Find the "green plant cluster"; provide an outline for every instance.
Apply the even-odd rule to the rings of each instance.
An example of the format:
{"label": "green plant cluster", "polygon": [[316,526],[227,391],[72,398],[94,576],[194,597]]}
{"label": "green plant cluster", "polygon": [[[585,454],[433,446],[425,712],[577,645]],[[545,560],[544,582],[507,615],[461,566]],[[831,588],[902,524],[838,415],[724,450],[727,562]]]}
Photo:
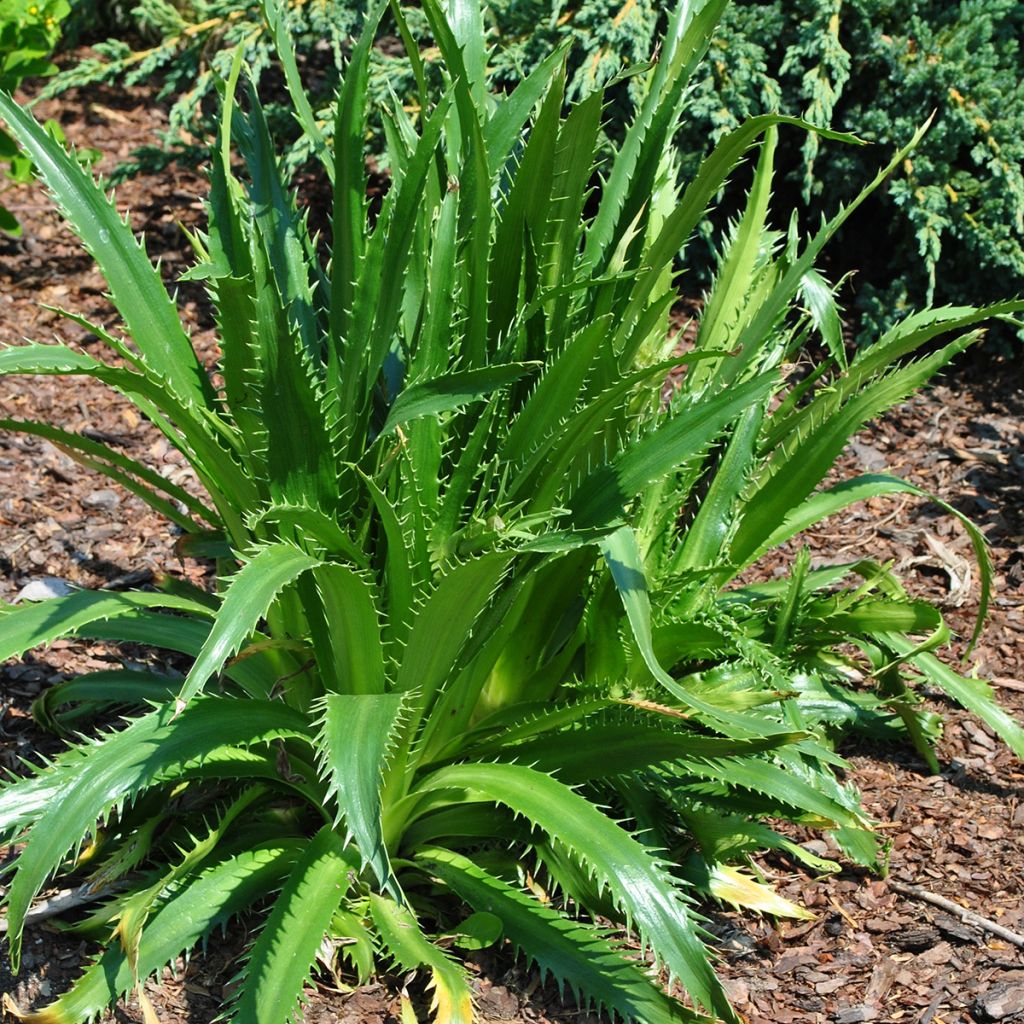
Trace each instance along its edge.
{"label": "green plant cluster", "polygon": [[[59,38],[61,21],[71,12],[67,0],[5,0],[0,16],[0,92],[13,93],[26,78],[53,75],[58,69],[49,59]],[[30,181],[32,174],[30,161],[19,152],[17,145],[8,133],[0,127],[0,162],[7,165],[6,176],[18,182]],[[15,216],[0,201],[0,231],[13,235],[20,235],[20,226]]]}
{"label": "green plant cluster", "polygon": [[[0,95],[1,114],[106,278],[124,325],[118,332],[66,313],[103,343],[104,360],[63,345],[30,343],[0,350],[0,374],[90,376],[130,399],[193,467],[203,492],[188,491],[101,441],[42,422],[2,420],[0,428],[41,436],[138,495],[182,529],[180,550],[219,559],[214,593],[172,579],[135,592],[88,591],[0,610],[0,660],[66,636],[145,644],[194,659],[183,677],[161,662],[85,675],[47,689],[33,709],[40,722],[73,739],[67,751],[0,787],[0,839],[17,847],[3,896],[12,961],[18,965],[26,913],[54,875],[88,885],[98,904],[64,926],[102,947],[73,988],[27,1020],[52,1024],[90,1020],[149,977],[244,912],[263,909],[224,1017],[245,1024],[287,1024],[319,962],[361,981],[380,964],[425,975],[438,1024],[468,1024],[475,1018],[469,975],[453,951],[506,943],[585,1001],[642,1024],[738,1021],[712,968],[697,899],[712,898],[778,915],[805,915],[751,873],[748,854],[772,846],[824,873],[839,868],[790,841],[770,824],[781,819],[830,830],[847,858],[875,867],[884,856],[833,743],[848,730],[912,743],[932,767],[939,719],[922,705],[923,682],[973,711],[1024,757],[1024,733],[980,680],[954,672],[935,655],[950,635],[937,609],[909,597],[890,567],[869,559],[814,568],[805,550],[778,581],[743,585],[737,579],[766,553],[851,503],[895,492],[925,496],[910,482],[879,473],[825,486],[832,463],[864,422],[906,397],[978,337],[983,321],[1016,317],[1024,303],[933,309],[907,316],[846,364],[834,298],[815,267],[826,244],[910,154],[916,134],[852,201],[805,238],[773,200],[778,134],[817,130],[798,118],[762,114],[726,133],[693,175],[682,175],[672,141],[726,0],[675,8],[653,65],[638,68],[635,112],[614,155],[602,148],[603,92],[568,103],[564,53],[554,50],[510,93],[490,89],[482,10],[473,0],[421,4],[438,49],[436,86],[412,44],[416,109],[370,97],[370,62],[383,5],[374,8],[347,65],[328,137],[304,89],[283,11],[268,0],[266,11],[293,114],[333,190],[329,232],[314,236],[281,166],[260,100],[237,55],[224,84],[206,230],[190,239],[220,330],[217,366],[202,366],[158,272],[100,184],[9,97]],[[757,165],[690,343],[673,326],[678,256],[745,159]],[[366,124],[374,108],[384,127],[391,184],[378,210],[367,207]],[[791,364],[813,334],[832,352],[798,382]],[[635,953],[632,937],[686,994],[688,1005],[669,996]],[[963,518],[982,568],[982,623],[991,576],[982,535]],[[831,144],[856,145],[855,137],[817,129]]]}
{"label": "green plant cluster", "polygon": [[[886,328],[917,303],[987,301],[1024,290],[1024,10],[1016,0],[815,0],[737,0],[718,27],[677,139],[687,171],[693,171],[714,140],[749,116],[781,109],[798,112],[812,123],[853,130],[884,149],[900,144],[933,111],[938,113],[930,135],[844,238],[843,252],[832,257],[841,273],[854,269],[868,274],[856,297],[863,338]],[[171,6],[166,0],[143,0],[134,9],[134,27],[152,36],[155,45],[141,52],[116,39],[96,47],[101,57],[64,72],[54,89],[98,79],[133,82],[161,71],[164,96],[175,96],[168,141],[205,137],[215,73],[226,74],[227,46],[243,44],[249,64],[258,70],[272,63],[272,44],[258,3],[247,0],[195,0]],[[493,0],[486,12],[491,52],[489,70],[497,87],[510,88],[556,46],[572,40],[567,96],[577,100],[648,57],[668,14],[654,0]],[[813,135],[806,140],[782,139],[780,162],[799,194],[803,223],[813,224],[837,202],[849,202],[877,159],[872,150],[823,151]],[[287,5],[284,13],[303,59],[319,66],[322,103],[332,95],[343,50],[361,26],[365,8],[348,0],[308,0]],[[371,59],[371,92],[381,101],[393,91],[407,100],[415,93],[412,69],[405,55],[385,45]],[[410,12],[409,31],[424,49],[428,72],[436,50],[421,12]],[[633,99],[625,86],[610,93],[612,135]],[[287,135],[287,110],[269,109],[276,135]],[[301,142],[293,164],[309,155]],[[152,150],[143,159],[166,159]]]}

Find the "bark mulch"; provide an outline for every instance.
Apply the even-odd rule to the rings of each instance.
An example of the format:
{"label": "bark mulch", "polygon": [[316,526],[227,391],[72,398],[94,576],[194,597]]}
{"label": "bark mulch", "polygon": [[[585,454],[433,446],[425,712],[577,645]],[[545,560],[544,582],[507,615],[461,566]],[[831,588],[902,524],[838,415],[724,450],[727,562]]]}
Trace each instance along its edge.
{"label": "bark mulch", "polygon": [[[948,721],[939,749],[942,773],[932,776],[911,750],[852,743],[842,751],[852,763],[850,775],[889,842],[889,879],[854,870],[818,880],[784,856],[764,856],[758,863],[766,878],[817,914],[814,922],[783,922],[709,909],[720,943],[721,971],[736,1006],[752,1024],[1024,1022],[1024,951],[896,890],[893,883],[917,885],[1024,933],[1024,768],[985,728],[934,693],[930,699]],[[963,363],[946,380],[863,432],[848,450],[836,474],[883,470],[900,474],[970,515],[990,539],[996,569],[996,595],[988,628],[971,662],[981,676],[994,681],[1006,706],[1024,715],[1024,505],[1024,447],[1019,365],[990,356]],[[175,531],[133,496],[84,471],[49,444],[23,435],[0,433],[0,597],[11,601],[27,584],[50,577],[91,588],[128,589],[164,572],[203,581],[209,569],[174,555]],[[867,556],[896,561],[914,594],[937,601],[960,636],[969,635],[979,590],[967,538],[951,518],[924,500],[888,497],[863,504],[804,538],[818,564]],[[0,343],[60,338],[89,351],[99,343],[40,304],[67,307],[109,326],[115,322],[99,276],[36,187],[7,189],[3,198],[25,225],[23,240],[0,240]],[[112,444],[187,486],[194,482],[174,451],[118,397],[84,379],[21,380],[0,378],[0,415],[42,418]],[[0,668],[0,766],[15,767],[23,757],[56,751],[57,743],[33,725],[28,706],[44,687],[84,671],[151,659],[144,649],[61,642]],[[164,114],[145,91],[93,89],[38,110],[61,121],[70,140],[104,152],[104,168],[155,138]],[[118,189],[118,198],[172,282],[187,264],[179,223],[199,223],[205,182],[200,174],[173,165],[158,176],[142,176]],[[224,1006],[246,925],[241,924],[162,984],[147,989],[161,1022],[205,1024]],[[476,964],[480,1014],[491,1021],[597,1021],[566,1003],[532,971],[503,958],[482,957]],[[91,951],[43,924],[28,933],[22,973],[15,979],[0,966],[0,989],[26,1005],[42,1006],[69,984]],[[309,1023],[382,1024],[399,1019],[400,978],[347,993],[322,977],[304,1016]],[[197,293],[182,287],[180,296],[202,351],[212,353],[212,325]],[[807,832],[797,837],[820,855],[836,853],[828,840]],[[758,571],[782,574],[792,549],[774,554]],[[115,1019],[141,1022],[138,1004],[130,1000]]]}

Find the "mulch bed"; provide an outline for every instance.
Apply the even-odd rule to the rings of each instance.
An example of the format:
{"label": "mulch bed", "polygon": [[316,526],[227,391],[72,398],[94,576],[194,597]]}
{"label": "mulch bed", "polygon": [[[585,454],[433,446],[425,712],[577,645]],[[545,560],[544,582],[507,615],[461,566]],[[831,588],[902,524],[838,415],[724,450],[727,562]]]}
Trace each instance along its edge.
{"label": "mulch bed", "polygon": [[[721,946],[721,971],[736,1006],[752,1024],[856,1024],[865,1020],[937,1024],[996,1020],[1024,1022],[1024,952],[962,923],[948,913],[897,893],[887,881],[853,869],[819,880],[785,857],[770,855],[758,861],[765,876],[818,915],[813,922],[781,922],[709,909]],[[971,662],[981,676],[996,681],[1005,705],[1024,715],[1021,635],[1024,631],[1024,449],[1019,366],[982,353],[962,362],[942,384],[909,401],[859,436],[837,469],[838,476],[883,469],[902,475],[960,508],[981,525],[993,548],[997,593],[987,631]],[[854,743],[843,749],[868,809],[890,842],[890,878],[941,894],[1017,931],[1024,931],[1024,769],[984,726],[932,694],[948,723],[939,750],[942,772],[932,776],[911,750]],[[127,589],[165,571],[202,582],[209,569],[174,555],[175,531],[133,496],[83,471],[49,444],[23,435],[0,434],[0,598],[11,600],[30,582],[49,576],[91,588]],[[23,240],[0,240],[0,343],[59,338],[89,350],[99,343],[39,304],[64,306],[110,326],[115,322],[100,277],[37,188],[9,187],[2,198],[25,225]],[[966,536],[952,519],[924,501],[890,497],[867,502],[803,538],[820,564],[862,556],[895,560],[915,595],[938,601],[959,636],[969,635],[978,592]],[[7,417],[38,417],[107,441],[188,486],[191,474],[157,434],[122,400],[88,380],[0,379],[0,413]],[[61,642],[0,669],[0,766],[15,767],[21,758],[59,748],[33,725],[28,706],[44,687],[82,671],[151,659],[145,650]],[[141,143],[152,142],[164,115],[145,90],[94,90],[40,106],[38,113],[59,118],[70,140],[101,150],[107,169]],[[188,263],[179,224],[200,222],[203,176],[173,165],[158,176],[141,176],[119,189],[118,198],[172,282]],[[206,1024],[223,1005],[246,927],[242,924],[149,993],[161,1021]],[[596,1022],[596,1016],[566,1004],[533,971],[500,957],[477,961],[479,1008],[486,1020]],[[14,979],[0,966],[0,986],[23,1005],[42,1006],[69,984],[90,950],[43,925],[28,934],[22,973]],[[324,980],[312,997],[305,1021],[377,1024],[398,1020],[400,978],[353,993],[339,992]],[[212,326],[198,290],[179,293],[202,352],[212,352]],[[767,575],[784,573],[792,546],[759,567]],[[837,852],[827,839],[808,833],[797,837],[821,855]],[[142,1021],[137,1005],[131,1002],[116,1014],[120,1021]]]}

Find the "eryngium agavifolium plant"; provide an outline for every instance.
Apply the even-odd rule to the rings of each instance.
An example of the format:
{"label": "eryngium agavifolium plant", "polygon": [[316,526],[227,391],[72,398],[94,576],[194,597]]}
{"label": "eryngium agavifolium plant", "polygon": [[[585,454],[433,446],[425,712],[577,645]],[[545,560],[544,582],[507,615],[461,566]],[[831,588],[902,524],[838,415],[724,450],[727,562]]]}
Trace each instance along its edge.
{"label": "eryngium agavifolium plant", "polygon": [[[287,34],[276,37],[295,112],[334,189],[328,252],[283,184],[260,104],[236,65],[223,88],[223,133],[212,165],[208,231],[195,237],[196,268],[216,310],[222,356],[213,375],[199,361],[157,271],[100,186],[7,96],[0,111],[107,279],[124,331],[89,327],[109,348],[108,362],[58,344],[26,344],[0,352],[0,372],[91,376],[127,396],[192,464],[205,492],[200,498],[99,442],[39,422],[3,421],[2,427],[41,435],[149,501],[184,531],[188,550],[217,553],[222,568],[216,594],[178,583],[135,593],[84,592],[0,611],[0,659],[65,636],[145,643],[195,657],[186,677],[128,670],[86,675],[45,691],[35,706],[40,721],[78,736],[66,752],[0,789],[0,837],[18,847],[4,894],[12,964],[19,964],[26,912],[54,876],[90,885],[103,899],[70,926],[102,946],[73,989],[28,1020],[86,1021],[240,914],[259,910],[225,1017],[248,1024],[288,1022],[325,947],[354,979],[367,979],[377,963],[425,973],[440,1024],[473,1020],[473,991],[452,947],[506,943],[585,1000],[634,1022],[737,1020],[710,965],[697,900],[704,895],[775,914],[806,914],[743,871],[749,851],[775,846],[821,870],[836,869],[774,831],[765,819],[787,819],[831,830],[848,857],[872,865],[878,850],[854,789],[837,781],[832,740],[847,728],[911,741],[929,760],[938,722],[919,705],[922,679],[969,707],[1024,755],[1024,731],[994,704],[989,689],[936,659],[949,634],[936,609],[908,597],[888,567],[870,559],[813,570],[801,553],[786,580],[743,587],[733,581],[766,552],[855,500],[918,489],[904,480],[876,474],[821,488],[832,463],[861,424],[909,394],[976,337],[982,319],[1015,315],[1021,304],[933,310],[909,317],[846,365],[831,291],[813,267],[822,247],[909,146],[809,240],[768,226],[776,130],[811,130],[795,118],[762,115],[725,136],[691,181],[680,181],[671,146],[688,85],[726,0],[677,6],[620,151],[598,164],[602,96],[565,108],[564,53],[554,53],[508,95],[489,94],[480,10],[474,0],[424,1],[447,70],[443,92],[422,91],[418,111],[384,110],[392,178],[380,210],[368,211],[364,154],[368,59],[380,5],[352,53],[328,136],[302,93]],[[723,241],[719,272],[688,344],[670,327],[678,255],[735,168],[757,160],[744,212]],[[813,332],[833,351],[802,383],[790,383],[790,362]],[[987,591],[987,563],[981,536],[966,522],[977,549]]]}

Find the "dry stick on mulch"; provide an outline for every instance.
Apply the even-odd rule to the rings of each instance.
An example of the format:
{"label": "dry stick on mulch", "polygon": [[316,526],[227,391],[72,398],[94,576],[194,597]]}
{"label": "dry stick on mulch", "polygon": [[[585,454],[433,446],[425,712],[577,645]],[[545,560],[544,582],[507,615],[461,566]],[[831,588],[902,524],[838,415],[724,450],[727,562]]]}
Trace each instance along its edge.
{"label": "dry stick on mulch", "polygon": [[944,897],[919,887],[890,879],[888,883],[889,888],[905,896],[932,904],[953,914],[965,923],[989,932],[1024,950],[1024,935],[1019,934]]}
{"label": "dry stick on mulch", "polygon": [[[61,890],[53,896],[34,904],[25,915],[25,924],[33,924],[65,912],[97,901],[117,890],[116,885],[97,890],[87,884],[74,888]],[[0,936],[8,931],[8,919],[0,916]]]}

